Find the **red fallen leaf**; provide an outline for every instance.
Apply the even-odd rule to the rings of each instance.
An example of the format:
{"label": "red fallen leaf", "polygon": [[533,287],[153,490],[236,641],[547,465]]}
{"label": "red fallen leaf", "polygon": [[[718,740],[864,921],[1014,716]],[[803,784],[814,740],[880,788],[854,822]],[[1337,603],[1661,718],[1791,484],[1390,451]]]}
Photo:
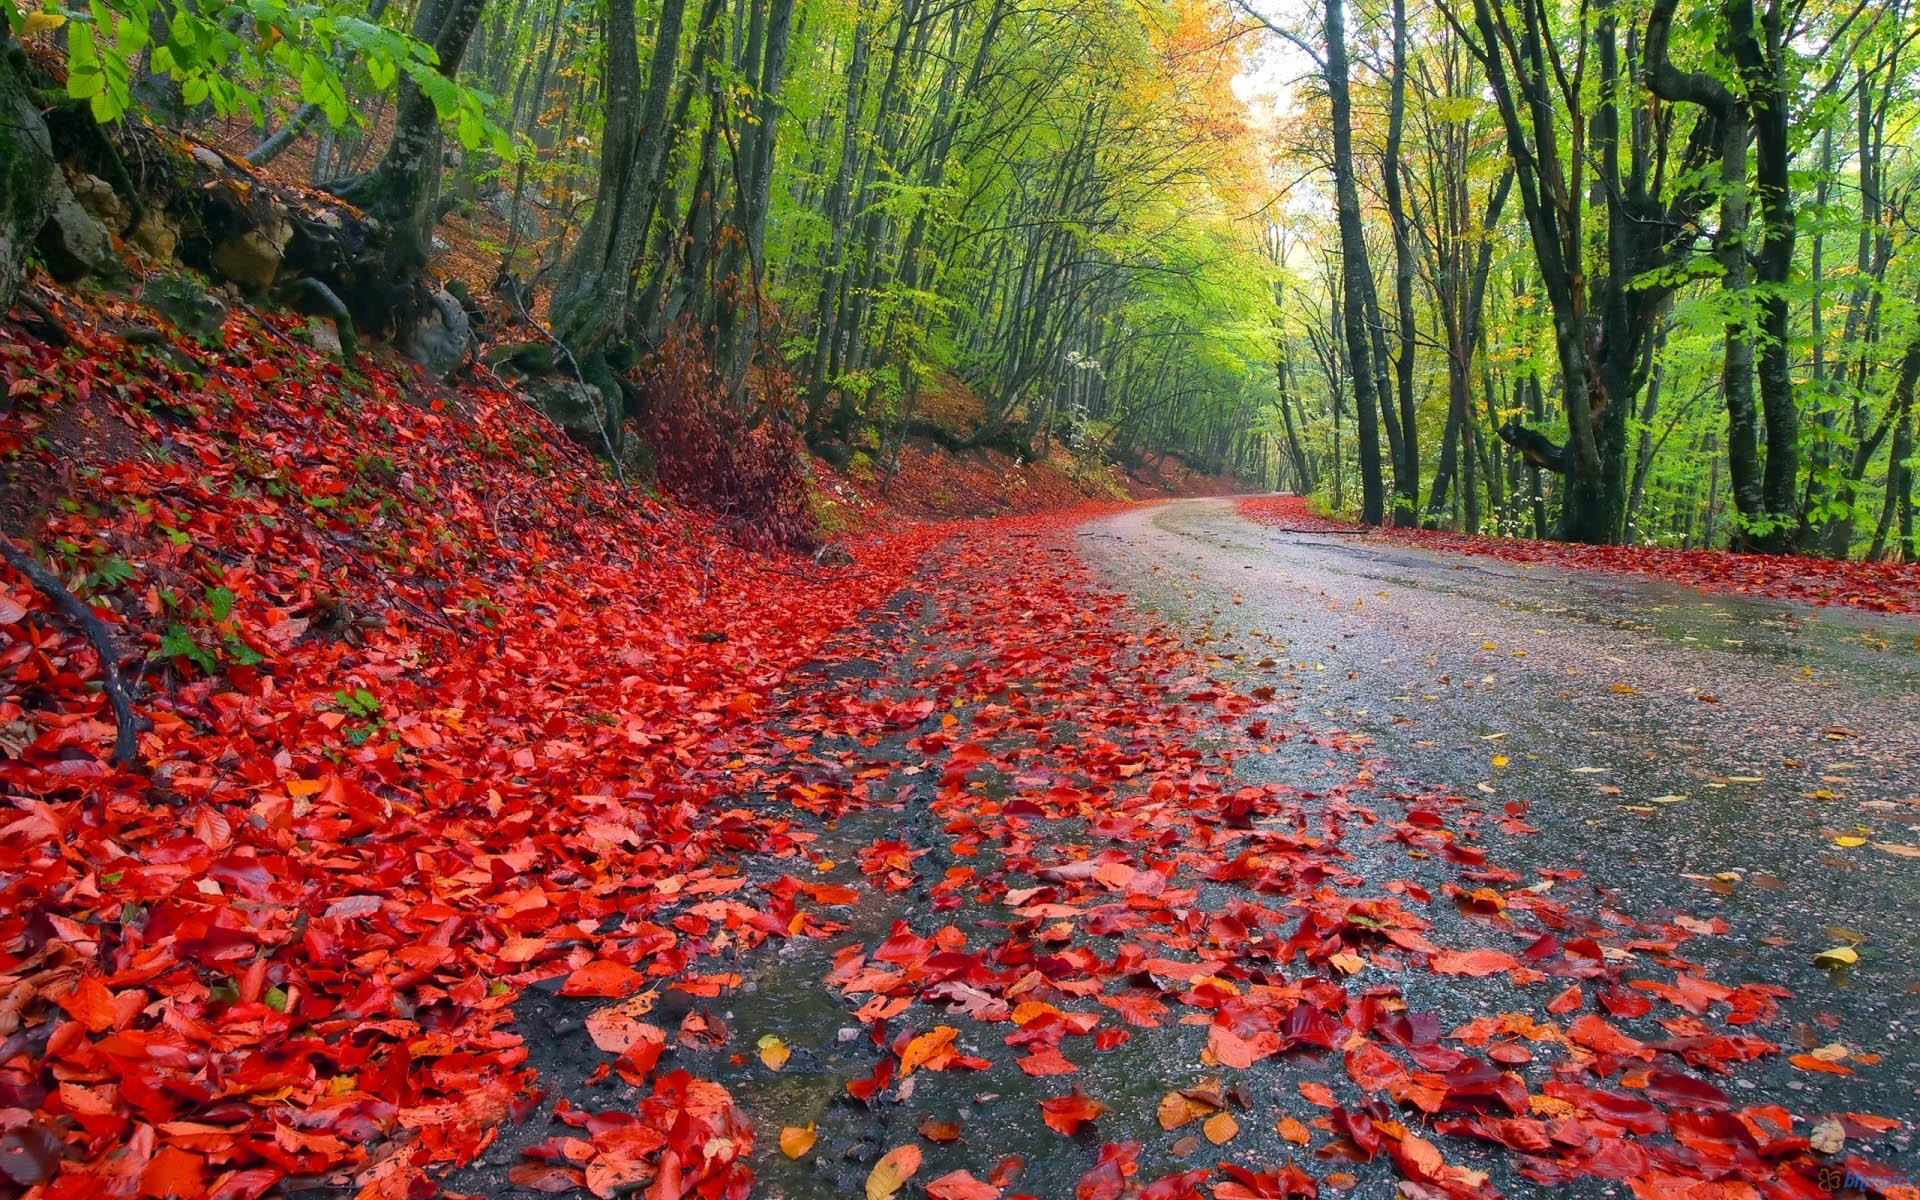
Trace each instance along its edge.
{"label": "red fallen leaf", "polygon": [[1589,1013],[1578,1018],[1568,1026],[1567,1035],[1570,1040],[1597,1052],[1652,1061],[1655,1051],[1645,1043],[1626,1035],[1595,1014]]}
{"label": "red fallen leaf", "polygon": [[1001,1192],[1001,1188],[977,1179],[964,1169],[959,1169],[927,1182],[925,1188],[930,1200],[997,1200]]}
{"label": "red fallen leaf", "polygon": [[1617,1017],[1634,1018],[1645,1015],[1652,1010],[1652,1002],[1644,994],[1630,989],[1615,987],[1601,992],[1598,997],[1601,1004],[1608,1012]]}
{"label": "red fallen leaf", "polygon": [[1841,1114],[1843,1121],[1850,1126],[1856,1127],[1854,1136],[1892,1132],[1902,1126],[1899,1120],[1872,1114],[1848,1112]]}
{"label": "red fallen leaf", "polygon": [[584,1168],[584,1186],[595,1196],[603,1200],[637,1191],[639,1186],[660,1178],[659,1192],[664,1195],[680,1195],[673,1182],[680,1159],[672,1148],[661,1154],[658,1165],[644,1158],[631,1156],[618,1149],[610,1148],[602,1151]]}
{"label": "red fallen leaf", "polygon": [[1313,1081],[1303,1081],[1298,1084],[1299,1094],[1309,1102],[1324,1108],[1335,1109],[1339,1107],[1330,1088],[1321,1083]]}
{"label": "red fallen leaf", "polygon": [[1438,1187],[1444,1194],[1457,1200],[1491,1200],[1499,1194],[1488,1185],[1484,1174],[1447,1164],[1436,1147],[1416,1134],[1394,1123],[1382,1123],[1387,1132],[1386,1149],[1400,1173],[1408,1179]]}
{"label": "red fallen leaf", "polygon": [[1211,1172],[1203,1168],[1164,1177],[1148,1185],[1139,1191],[1139,1200],[1204,1200],[1205,1196],[1200,1187],[1211,1177]]}
{"label": "red fallen leaf", "polygon": [[1807,1071],[1844,1076],[1853,1074],[1852,1069],[1840,1063],[1827,1061],[1808,1053],[1798,1053],[1789,1057],[1788,1062],[1795,1067]]}
{"label": "red fallen leaf", "polygon": [[1597,1118],[1638,1134],[1663,1133],[1668,1127],[1667,1119],[1660,1109],[1643,1099],[1617,1091],[1593,1088],[1559,1079],[1550,1079],[1542,1084],[1542,1092],[1549,1097],[1564,1101]]}
{"label": "red fallen leaf", "polygon": [[[176,1197],[185,1200],[202,1196],[206,1193],[205,1162],[200,1156],[174,1146],[163,1145],[157,1150],[140,1175],[140,1185],[143,1195],[155,1197]],[[0,1149],[0,1163],[6,1159],[5,1149]]]}
{"label": "red fallen leaf", "polygon": [[1687,1108],[1708,1111],[1728,1111],[1732,1106],[1727,1095],[1719,1088],[1703,1080],[1672,1072],[1662,1072],[1654,1075],[1643,1092],[1649,1099],[1661,1102],[1672,1108]]}
{"label": "red fallen leaf", "polygon": [[872,1075],[865,1079],[848,1081],[845,1088],[850,1096],[863,1102],[870,1103],[875,1096],[884,1091],[893,1078],[894,1068],[894,1059],[887,1058],[880,1061]]}
{"label": "red fallen leaf", "polygon": [[1437,973],[1479,977],[1485,977],[1522,966],[1520,960],[1510,953],[1484,948],[1465,951],[1442,951],[1429,957],[1430,968]]}
{"label": "red fallen leaf", "polygon": [[1082,1124],[1095,1120],[1109,1110],[1102,1102],[1084,1095],[1076,1089],[1071,1095],[1047,1099],[1040,1102],[1044,1122],[1052,1129],[1061,1134],[1070,1136],[1076,1132]]}
{"label": "red fallen leaf", "polygon": [[667,1039],[665,1030],[628,1013],[621,1004],[600,1009],[589,1015],[585,1022],[585,1026],[594,1044],[604,1052],[617,1055],[624,1054],[638,1044],[649,1043],[663,1047]]}
{"label": "red fallen leaf", "polygon": [[1574,983],[1555,996],[1546,1006],[1548,1012],[1557,1015],[1568,1013],[1580,1007],[1584,1002],[1581,986]]}
{"label": "red fallen leaf", "polygon": [[923,1137],[938,1144],[953,1143],[961,1138],[961,1128],[957,1123],[938,1119],[929,1114],[922,1118],[917,1127],[917,1132]]}
{"label": "red fallen leaf", "polygon": [[1138,1171],[1137,1158],[1142,1145],[1138,1141],[1118,1144],[1106,1144],[1101,1147],[1095,1165],[1083,1174],[1076,1185],[1074,1194],[1075,1200],[1118,1200],[1126,1189],[1128,1177]]}
{"label": "red fallen leaf", "polygon": [[1113,994],[1103,994],[1097,997],[1099,1003],[1115,1010],[1125,1022],[1136,1027],[1151,1028],[1158,1027],[1169,1009],[1155,994],[1142,990],[1131,990]]}
{"label": "red fallen leaf", "polygon": [[1025,1161],[1023,1157],[1018,1155],[1006,1155],[1001,1158],[989,1173],[989,1182],[1000,1187],[1008,1186],[1017,1180],[1024,1171]]}
{"label": "red fallen leaf", "polygon": [[1439,1132],[1453,1136],[1465,1135],[1476,1136],[1502,1144],[1523,1154],[1544,1155],[1552,1151],[1554,1144],[1546,1122],[1529,1118],[1503,1118],[1488,1116],[1479,1116],[1438,1121],[1433,1127]]}
{"label": "red fallen leaf", "polygon": [[[1319,1193],[1315,1181],[1298,1167],[1290,1163],[1273,1173],[1258,1173],[1232,1163],[1221,1162],[1218,1169],[1229,1177],[1213,1187],[1214,1200],[1284,1200],[1290,1196],[1312,1200]],[[1331,1181],[1339,1174],[1328,1175],[1329,1186],[1341,1187]]]}
{"label": "red fallen leaf", "polygon": [[1497,1102],[1513,1114],[1525,1113],[1528,1108],[1528,1091],[1524,1082],[1516,1075],[1498,1071],[1488,1064],[1468,1057],[1445,1074],[1447,1100],[1450,1107],[1479,1109],[1487,1107],[1482,1101]]}
{"label": "red fallen leaf", "polygon": [[643,977],[629,965],[598,958],[573,971],[562,984],[558,994],[567,997],[622,998],[636,991],[644,981]]}
{"label": "red fallen leaf", "polygon": [[1023,1058],[1016,1060],[1020,1069],[1030,1076],[1041,1077],[1060,1075],[1075,1072],[1078,1068],[1061,1054],[1056,1047],[1044,1047]]}
{"label": "red fallen leaf", "polygon": [[511,1167],[508,1172],[508,1180],[517,1187],[524,1188],[549,1194],[556,1194],[580,1188],[585,1186],[584,1174],[580,1169],[547,1162],[520,1162]]}
{"label": "red fallen leaf", "polygon": [[1511,1042],[1496,1042],[1487,1047],[1486,1053],[1489,1059],[1507,1065],[1522,1065],[1532,1061],[1532,1053],[1522,1044]]}
{"label": "red fallen leaf", "polygon": [[113,995],[98,976],[81,974],[69,989],[52,997],[57,1004],[90,1032],[98,1034],[112,1029],[119,1019]]}

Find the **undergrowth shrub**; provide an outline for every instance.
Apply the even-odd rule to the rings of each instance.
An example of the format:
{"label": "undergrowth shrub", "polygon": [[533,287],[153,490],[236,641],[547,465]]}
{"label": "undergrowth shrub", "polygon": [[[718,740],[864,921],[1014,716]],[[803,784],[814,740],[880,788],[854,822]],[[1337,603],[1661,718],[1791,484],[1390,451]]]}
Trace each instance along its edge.
{"label": "undergrowth shrub", "polygon": [[791,381],[782,369],[754,369],[742,404],[733,404],[699,341],[682,331],[674,333],[644,368],[640,383],[646,401],[640,431],[654,450],[658,483],[664,492],[712,511],[744,542],[761,548],[784,547],[808,551],[816,544],[804,469],[804,442],[785,414],[793,404]]}

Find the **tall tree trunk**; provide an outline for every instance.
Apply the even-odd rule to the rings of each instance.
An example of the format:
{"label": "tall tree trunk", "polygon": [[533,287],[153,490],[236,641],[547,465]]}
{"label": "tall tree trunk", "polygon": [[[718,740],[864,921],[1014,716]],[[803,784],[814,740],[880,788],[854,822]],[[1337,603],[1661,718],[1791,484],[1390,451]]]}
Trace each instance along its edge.
{"label": "tall tree trunk", "polygon": [[1354,171],[1348,60],[1345,40],[1343,0],[1325,0],[1325,20],[1327,47],[1326,75],[1332,109],[1333,155],[1343,286],[1343,323],[1358,418],[1362,499],[1361,522],[1380,526],[1385,515],[1380,456],[1376,383],[1364,301],[1372,286]]}
{"label": "tall tree trunk", "polygon": [[[1407,29],[1406,0],[1392,0],[1392,60],[1390,80],[1389,120],[1383,164],[1383,189],[1392,228],[1395,259],[1395,294],[1398,346],[1393,360],[1400,430],[1394,518],[1395,525],[1414,526],[1418,501],[1420,462],[1414,379],[1415,327],[1413,305],[1414,258],[1407,212],[1402,192],[1402,143],[1406,103],[1406,51]],[[1448,432],[1450,440],[1457,432],[1456,426]]]}
{"label": "tall tree trunk", "polygon": [[640,86],[634,0],[611,0],[606,16],[605,60],[607,104],[595,209],[556,278],[551,307],[555,334],[583,364],[624,334],[630,314],[631,284],[656,207],[668,146],[667,110],[677,63],[685,0],[662,0],[643,98],[635,105]]}
{"label": "tall tree trunk", "polygon": [[[442,148],[440,117],[435,103],[410,75],[401,75],[394,132],[381,162],[371,171],[334,189],[336,193],[382,222],[389,230],[385,269],[395,281],[416,278],[431,257],[431,198],[437,188]],[[464,53],[487,0],[425,0],[416,19],[413,36],[432,45],[437,56],[437,72],[448,81],[457,79]]]}

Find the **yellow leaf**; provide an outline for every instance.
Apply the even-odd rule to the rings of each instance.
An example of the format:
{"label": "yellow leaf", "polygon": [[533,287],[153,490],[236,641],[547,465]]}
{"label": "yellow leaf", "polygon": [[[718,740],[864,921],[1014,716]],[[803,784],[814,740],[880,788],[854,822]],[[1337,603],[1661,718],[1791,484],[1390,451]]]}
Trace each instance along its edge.
{"label": "yellow leaf", "polygon": [[1853,948],[1848,946],[1839,946],[1814,955],[1814,964],[1823,968],[1831,969],[1855,965],[1860,957]]}
{"label": "yellow leaf", "polygon": [[1492,765],[1496,768],[1501,768],[1509,765],[1509,760],[1508,756],[1502,755],[1495,755],[1492,759]]}
{"label": "yellow leaf", "polygon": [[791,1057],[791,1050],[777,1035],[767,1034],[758,1039],[757,1045],[760,1059],[769,1069],[779,1071]]}
{"label": "yellow leaf", "polygon": [[918,1146],[910,1143],[896,1148],[885,1155],[875,1164],[868,1177],[865,1188],[866,1200],[890,1200],[917,1171],[921,1163],[922,1153]]}
{"label": "yellow leaf", "polygon": [[22,22],[21,33],[26,36],[32,36],[57,29],[66,23],[67,18],[59,13],[41,11],[26,14]]}
{"label": "yellow leaf", "polygon": [[1660,796],[1652,797],[1650,802],[1664,804],[1672,804],[1681,802],[1685,800],[1686,796],[1682,794],[1667,794]]}
{"label": "yellow leaf", "polygon": [[816,1140],[815,1124],[811,1121],[806,1127],[787,1127],[782,1130],[779,1140],[780,1149],[790,1159],[798,1159],[810,1151]]}
{"label": "yellow leaf", "polygon": [[1209,1118],[1203,1123],[1202,1131],[1208,1141],[1217,1146],[1222,1145],[1238,1134],[1239,1127],[1234,1117],[1229,1112],[1221,1111]]}
{"label": "yellow leaf", "polygon": [[1836,846],[1847,848],[1853,848],[1866,844],[1867,838],[1851,835],[1833,837],[1833,841]]}
{"label": "yellow leaf", "polygon": [[1630,685],[1616,682],[1610,685],[1609,690],[1614,693],[1625,695],[1639,695],[1637,689]]}

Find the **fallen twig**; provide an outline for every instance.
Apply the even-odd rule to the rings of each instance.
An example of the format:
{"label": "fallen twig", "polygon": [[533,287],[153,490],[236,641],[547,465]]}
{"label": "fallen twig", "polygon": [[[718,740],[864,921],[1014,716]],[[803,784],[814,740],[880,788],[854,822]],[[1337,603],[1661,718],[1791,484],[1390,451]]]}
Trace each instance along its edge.
{"label": "fallen twig", "polygon": [[329,531],[322,530],[323,535],[342,553],[391,597],[423,619],[450,633],[458,635],[460,631],[442,617],[422,607],[387,583],[384,577],[349,547],[341,538]]}
{"label": "fallen twig", "polygon": [[114,764],[124,767],[131,766],[136,758],[139,721],[132,707],[131,698],[119,671],[117,650],[105,625],[85,602],[74,596],[54,574],[7,538],[0,536],[0,551],[11,566],[23,575],[54,604],[58,611],[82,632],[94,649],[101,663],[105,691],[115,716],[116,730],[113,757]]}

